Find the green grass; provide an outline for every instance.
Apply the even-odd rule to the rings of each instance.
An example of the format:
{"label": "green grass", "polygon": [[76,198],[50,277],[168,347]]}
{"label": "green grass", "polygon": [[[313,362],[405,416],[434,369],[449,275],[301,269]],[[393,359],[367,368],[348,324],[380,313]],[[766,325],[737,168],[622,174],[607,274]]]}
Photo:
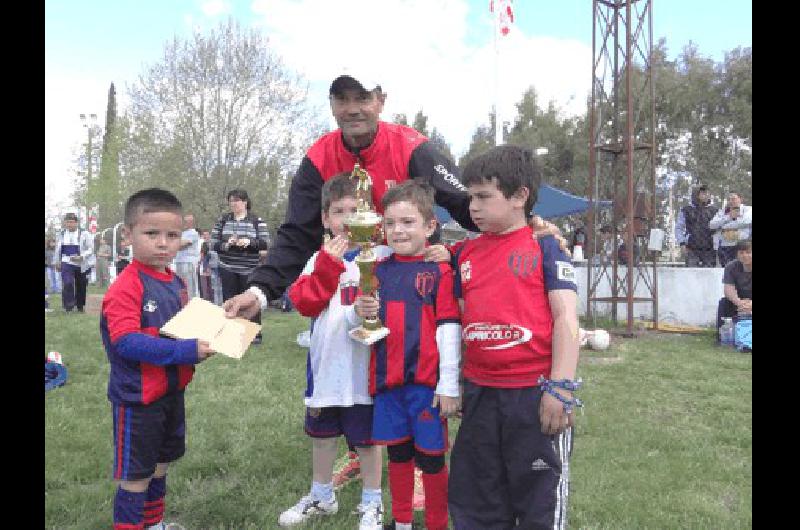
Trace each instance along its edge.
{"label": "green grass", "polygon": [[[748,528],[752,526],[752,356],[712,346],[713,335],[672,335],[648,333],[636,339],[614,338],[607,352],[583,351],[579,372],[586,384],[580,394],[587,406],[578,413],[574,452],[571,462],[570,527],[583,529],[704,528]],[[308,327],[301,316],[271,311],[264,314],[265,342],[253,348],[239,361],[218,356],[200,365],[187,391],[187,453],[169,472],[166,520],[179,522],[188,529],[275,529],[278,515],[307,491],[310,483],[310,442],[302,431],[306,352],[295,343],[295,335]],[[45,528],[62,530],[106,529],[111,523],[115,487],[110,477],[113,445],[110,407],[106,397],[108,366],[99,336],[98,316],[62,313],[58,296],[50,298],[54,312],[46,315],[45,349],[61,352],[69,371],[68,384],[45,394]],[[360,484],[352,483],[339,492],[340,512],[312,526],[319,529],[356,528],[357,516],[350,513],[360,499]],[[388,485],[384,474],[384,501],[389,509]],[[451,421],[451,442],[459,424]]]}

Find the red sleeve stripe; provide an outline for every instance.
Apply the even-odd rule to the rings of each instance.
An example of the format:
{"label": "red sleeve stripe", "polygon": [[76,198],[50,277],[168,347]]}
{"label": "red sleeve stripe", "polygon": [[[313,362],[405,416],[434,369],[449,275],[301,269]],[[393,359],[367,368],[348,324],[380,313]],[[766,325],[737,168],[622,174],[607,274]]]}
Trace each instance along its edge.
{"label": "red sleeve stripe", "polygon": [[387,364],[386,369],[386,386],[390,388],[404,384],[405,360],[405,352],[404,335],[403,330],[405,330],[405,306],[403,302],[397,301],[388,301],[386,308],[386,317],[387,321],[385,325],[390,329],[395,330],[395,333],[391,333],[386,340],[386,360]]}
{"label": "red sleeve stripe", "polygon": [[418,363],[415,378],[415,382],[429,386],[437,384],[438,375],[439,355],[435,337],[436,329],[434,310],[433,306],[429,305],[423,305],[421,309],[420,336]]}

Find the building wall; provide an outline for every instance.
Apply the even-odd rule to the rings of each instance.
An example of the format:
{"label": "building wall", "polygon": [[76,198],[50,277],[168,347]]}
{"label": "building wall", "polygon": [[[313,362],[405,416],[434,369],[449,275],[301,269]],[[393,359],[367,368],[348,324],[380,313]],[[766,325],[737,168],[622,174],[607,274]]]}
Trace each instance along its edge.
{"label": "building wall", "polygon": [[[658,267],[658,305],[659,321],[700,326],[714,326],[716,321],[716,312],[719,299],[723,296],[723,288],[722,284],[723,268]],[[587,300],[587,268],[578,266],[576,270],[578,285],[578,313],[585,317]],[[633,306],[635,319],[652,319],[652,302],[636,302]],[[602,297],[611,296],[611,287],[610,276],[612,269],[608,267],[608,276],[604,276],[598,284],[596,296]],[[642,277],[637,278],[634,270],[634,296],[651,296]],[[593,302],[593,311],[599,316],[611,316],[611,303]],[[617,318],[622,321],[627,320],[627,303],[617,303]],[[628,269],[622,265],[617,270],[619,278],[625,278]],[[594,283],[599,269],[595,267],[592,273]],[[652,273],[651,267],[647,271],[648,282]]]}

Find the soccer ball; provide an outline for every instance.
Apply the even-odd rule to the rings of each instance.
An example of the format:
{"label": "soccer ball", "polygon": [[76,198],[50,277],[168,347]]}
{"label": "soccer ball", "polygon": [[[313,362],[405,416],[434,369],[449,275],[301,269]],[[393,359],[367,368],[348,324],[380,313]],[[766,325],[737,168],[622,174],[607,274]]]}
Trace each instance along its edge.
{"label": "soccer ball", "polygon": [[608,348],[610,344],[610,336],[608,332],[602,329],[598,329],[594,331],[587,333],[588,337],[588,343],[590,347],[594,350],[604,350]]}

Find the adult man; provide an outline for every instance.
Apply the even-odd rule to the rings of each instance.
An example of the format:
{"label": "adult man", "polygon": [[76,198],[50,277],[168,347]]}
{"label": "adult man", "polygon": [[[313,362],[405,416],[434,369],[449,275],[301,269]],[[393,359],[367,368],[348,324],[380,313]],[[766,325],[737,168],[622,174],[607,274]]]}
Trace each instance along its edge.
{"label": "adult man", "polygon": [[184,281],[186,285],[189,298],[200,296],[199,289],[197,271],[197,266],[200,259],[200,238],[198,233],[194,226],[194,216],[191,214],[186,214],[183,218],[184,229],[181,235],[181,241],[180,248],[175,258],[176,272]]}
{"label": "adult man", "polygon": [[752,315],[752,241],[746,240],[737,242],[735,246],[736,258],[728,263],[725,267],[723,278],[724,297],[719,301],[717,315],[717,341],[720,342],[720,330],[724,317],[733,317],[745,315]]}
{"label": "adult man", "polygon": [[352,170],[356,162],[371,175],[373,205],[380,211],[380,199],[388,188],[409,178],[430,177],[437,204],[445,208],[465,229],[478,230],[468,215],[469,198],[458,179],[456,166],[436,149],[424,136],[412,128],[379,120],[387,95],[379,84],[364,77],[346,74],[336,77],[329,88],[330,108],[340,128],[323,136],[308,150],[292,182],[285,221],[278,230],[275,244],[270,250],[265,264],[258,266],[251,274],[248,291],[227,301],[224,305],[229,315],[251,316],[267,306],[267,301],[278,299],[286,288],[298,276],[311,254],[320,247],[322,241],[321,190],[325,181],[339,173]]}
{"label": "adult man", "polygon": [[736,245],[740,241],[751,239],[752,207],[744,205],[738,193],[732,192],[728,195],[726,208],[717,212],[709,224],[710,229],[719,230],[720,238],[718,253],[721,266],[725,266],[737,257]]}
{"label": "adult man", "polygon": [[687,267],[716,267],[716,260],[713,238],[714,232],[708,225],[717,211],[717,207],[711,205],[707,186],[701,185],[693,191],[691,204],[681,208],[675,227],[675,236],[685,257]]}
{"label": "adult man", "polygon": [[77,311],[83,313],[86,300],[86,292],[89,274],[96,261],[94,250],[94,238],[90,232],[78,229],[78,216],[74,213],[67,213],[64,218],[64,228],[58,236],[54,253],[54,266],[61,272],[62,284],[62,305],[66,312],[70,312],[77,307]]}

